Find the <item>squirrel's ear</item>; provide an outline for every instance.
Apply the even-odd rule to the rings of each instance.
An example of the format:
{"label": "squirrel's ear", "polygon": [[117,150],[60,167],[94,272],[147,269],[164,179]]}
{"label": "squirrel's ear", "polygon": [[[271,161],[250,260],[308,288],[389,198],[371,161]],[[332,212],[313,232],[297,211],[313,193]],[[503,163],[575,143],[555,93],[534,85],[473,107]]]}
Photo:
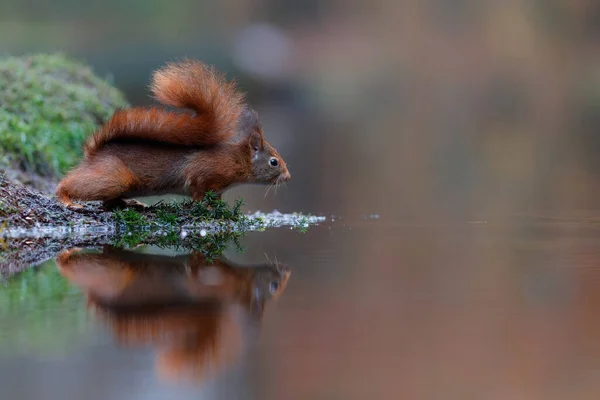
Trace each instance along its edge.
{"label": "squirrel's ear", "polygon": [[259,131],[255,130],[251,133],[249,140],[249,143],[252,151],[255,152],[265,149],[264,148],[263,138]]}

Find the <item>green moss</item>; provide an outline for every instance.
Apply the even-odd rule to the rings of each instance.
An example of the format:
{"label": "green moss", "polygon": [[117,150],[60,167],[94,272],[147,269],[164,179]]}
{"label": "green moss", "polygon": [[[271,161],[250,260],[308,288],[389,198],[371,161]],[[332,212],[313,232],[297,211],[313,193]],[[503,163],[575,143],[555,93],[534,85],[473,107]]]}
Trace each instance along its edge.
{"label": "green moss", "polygon": [[[247,218],[241,210],[243,202],[240,198],[232,208],[212,192],[208,192],[202,202],[193,201],[156,204],[140,213],[132,209],[118,210],[113,213],[117,227],[117,234],[113,246],[121,248],[130,248],[142,244],[152,244],[161,247],[180,247],[187,250],[200,251],[209,259],[217,258],[224,252],[229,243],[234,243],[241,250],[238,240],[244,235]],[[232,224],[230,228],[208,234],[205,230],[191,229],[182,235],[182,226],[202,226],[207,223],[216,223]]]}
{"label": "green moss", "polygon": [[131,209],[127,209],[123,210],[117,210],[114,214],[116,222],[120,225],[124,225],[130,229],[139,229],[149,224],[148,223],[147,218],[143,215]]}
{"label": "green moss", "polygon": [[59,176],[76,163],[81,155],[82,144],[87,136],[101,123],[111,116],[115,109],[126,106],[126,101],[121,93],[105,81],[95,76],[88,66],[60,55],[33,55],[24,57],[12,57],[0,59],[0,154],[5,162],[16,163],[20,168],[46,176]]}
{"label": "green moss", "polygon": [[209,191],[201,202],[198,202],[190,200],[182,203],[163,204],[159,205],[165,208],[176,215],[180,214],[189,218],[190,214],[194,218],[201,220],[227,220],[237,222],[243,221],[245,217],[241,209],[244,204],[243,199],[237,199],[233,207],[230,207],[227,203],[220,199],[216,193]]}
{"label": "green moss", "polygon": [[[144,237],[134,234],[130,236],[122,237],[115,241],[112,245],[118,248],[134,248],[140,245],[151,245],[160,248],[166,248],[178,250],[183,250],[187,252],[201,252],[208,262],[212,262],[223,255],[230,245],[234,245],[238,252],[242,252],[243,248],[239,242],[246,232],[233,231],[205,234],[204,236],[196,232],[191,232],[184,237],[181,236],[179,231],[173,230],[162,234]],[[134,238],[138,240],[134,242]]]}
{"label": "green moss", "polygon": [[295,225],[295,229],[301,233],[307,233],[310,225],[308,217],[304,216],[300,217]]}
{"label": "green moss", "polygon": [[243,201],[239,198],[232,208],[212,192],[208,192],[203,200],[199,202],[190,200],[185,202],[159,203],[148,208],[141,213],[129,208],[115,211],[114,218],[118,228],[121,233],[131,234],[149,230],[164,230],[169,231],[185,225],[191,225],[211,221],[233,222],[240,226],[247,220],[241,209]]}
{"label": "green moss", "polygon": [[17,213],[18,211],[17,209],[7,204],[2,200],[0,198],[0,217],[7,217],[8,215]]}
{"label": "green moss", "polygon": [[159,209],[156,214],[157,220],[158,223],[164,225],[173,225],[177,224],[178,217],[176,214],[168,212],[162,209]]}

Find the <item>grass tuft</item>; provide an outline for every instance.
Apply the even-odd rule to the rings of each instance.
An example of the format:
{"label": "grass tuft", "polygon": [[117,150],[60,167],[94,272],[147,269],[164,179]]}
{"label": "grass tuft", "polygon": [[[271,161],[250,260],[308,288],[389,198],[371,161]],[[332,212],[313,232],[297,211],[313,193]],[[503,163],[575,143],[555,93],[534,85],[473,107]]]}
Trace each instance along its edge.
{"label": "grass tuft", "polygon": [[[114,219],[117,226],[117,237],[113,243],[114,247],[125,248],[135,247],[141,244],[152,244],[161,247],[180,247],[188,250],[199,251],[209,260],[216,258],[222,254],[230,243],[235,244],[238,250],[242,250],[238,240],[245,234],[247,218],[242,212],[243,200],[239,198],[232,207],[222,200],[213,192],[208,192],[202,201],[188,201],[180,203],[166,203],[162,202],[148,208],[141,213],[132,209],[118,210],[114,212]],[[216,225],[221,229],[214,231],[208,232],[206,227]],[[188,227],[184,231],[183,226]]]}

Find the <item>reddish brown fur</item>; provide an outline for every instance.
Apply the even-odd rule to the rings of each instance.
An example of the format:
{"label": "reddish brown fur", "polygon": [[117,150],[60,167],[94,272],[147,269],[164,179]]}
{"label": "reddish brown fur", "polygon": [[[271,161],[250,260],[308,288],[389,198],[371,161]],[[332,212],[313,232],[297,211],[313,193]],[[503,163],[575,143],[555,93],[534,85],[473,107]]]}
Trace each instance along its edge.
{"label": "reddish brown fur", "polygon": [[[56,258],[57,266],[62,275],[89,295],[96,302],[108,307],[124,307],[151,303],[155,304],[175,299],[190,301],[204,299],[210,299],[222,301],[239,301],[250,307],[254,300],[254,289],[259,287],[266,297],[277,299],[285,289],[291,273],[289,269],[281,266],[276,267],[269,265],[239,266],[225,259],[209,263],[200,252],[187,255],[175,256],[151,255],[118,249],[106,246],[101,253],[88,253],[76,248],[63,251]],[[222,277],[218,285],[205,285],[201,278],[202,271],[209,267],[217,269]],[[268,293],[268,279],[277,279],[279,287],[276,293]]]}
{"label": "reddish brown fur", "polygon": [[84,147],[85,155],[90,156],[94,154],[105,145],[111,141],[128,139],[133,140],[145,140],[191,146],[219,144],[235,134],[235,130],[217,129],[210,119],[201,118],[185,113],[168,112],[157,108],[133,108],[115,112],[111,119],[88,139]]}
{"label": "reddish brown fur", "polygon": [[233,132],[237,129],[237,124],[244,107],[243,103],[244,97],[242,93],[237,91],[234,83],[226,81],[224,76],[211,67],[195,60],[186,60],[179,63],[171,63],[154,73],[151,85],[151,89],[156,99],[166,105],[184,108],[189,108],[197,112],[199,117],[203,118],[214,131]]}
{"label": "reddish brown fur", "polygon": [[58,185],[57,192],[59,199],[66,191],[69,198],[92,199],[108,202],[114,199],[165,193],[176,193],[187,194],[200,201],[208,190],[220,193],[233,183],[251,181],[249,156],[244,156],[249,152],[246,145],[224,145],[198,152],[185,147],[164,147],[156,145],[127,143],[122,144],[110,143],[91,156],[87,158]]}
{"label": "reddish brown fur", "polygon": [[105,144],[116,139],[142,139],[191,146],[216,144],[226,140],[235,134],[240,116],[243,110],[243,94],[237,91],[233,82],[227,82],[223,76],[210,67],[196,61],[187,60],[181,63],[172,63],[154,73],[151,88],[156,99],[165,105],[193,109],[198,115],[170,112],[155,108],[135,108],[117,111],[109,121],[91,137],[85,146],[85,154],[92,154]]}
{"label": "reddish brown fur", "polygon": [[[57,187],[57,195],[60,200],[68,205],[73,205],[70,198],[83,199],[92,199],[105,201],[107,202],[121,197],[123,192],[128,190],[129,187],[134,187],[139,183],[139,179],[127,165],[120,159],[110,154],[107,154],[103,157],[95,157],[88,159],[64,178]],[[109,175],[105,171],[113,171]]]}
{"label": "reddish brown fur", "polygon": [[[58,199],[67,206],[79,207],[72,200],[99,200],[113,205],[125,198],[168,193],[187,194],[200,201],[209,189],[220,194],[233,184],[249,182],[266,183],[277,183],[290,178],[286,165],[275,149],[264,140],[259,118],[242,103],[243,95],[213,69],[195,61],[185,61],[178,64],[171,64],[155,73],[151,87],[157,99],[167,105],[194,109],[195,114],[172,112],[156,108],[134,108],[119,111],[86,142],[84,160],[62,180],[57,188]],[[277,158],[279,164],[275,167],[269,166],[270,158]]]}
{"label": "reddish brown fur", "polygon": [[[246,320],[238,317],[240,308],[244,315],[258,321],[262,318],[265,303],[273,299],[278,299],[285,290],[291,273],[287,268],[276,268],[270,265],[254,266],[237,266],[226,260],[210,263],[199,253],[172,257],[143,254],[109,248],[105,248],[102,254],[83,253],[78,249],[65,251],[57,257],[57,266],[62,275],[88,296],[88,306],[95,311],[95,315],[108,325],[116,338],[122,344],[137,345],[155,345],[157,352],[156,366],[162,378],[178,378],[190,374],[201,381],[208,371],[222,370],[236,360],[242,350],[244,336],[251,336]],[[271,289],[272,282],[279,283],[276,291]],[[215,280],[215,273],[220,278]]]}

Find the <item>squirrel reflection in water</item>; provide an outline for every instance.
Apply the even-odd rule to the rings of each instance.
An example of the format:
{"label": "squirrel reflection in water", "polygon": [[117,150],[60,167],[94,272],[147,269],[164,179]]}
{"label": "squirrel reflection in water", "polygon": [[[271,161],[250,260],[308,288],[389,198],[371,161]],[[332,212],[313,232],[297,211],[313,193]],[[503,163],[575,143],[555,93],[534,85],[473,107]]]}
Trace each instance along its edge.
{"label": "squirrel reflection in water", "polygon": [[238,266],[225,259],[210,264],[201,253],[176,256],[145,254],[105,247],[102,253],[87,253],[77,249],[68,250],[57,256],[57,266],[62,274],[87,295],[89,308],[109,326],[118,342],[125,345],[150,345],[155,348],[157,373],[161,379],[174,380],[185,378],[200,381],[214,377],[240,358],[257,333],[266,301],[279,298],[285,289],[291,273],[287,267],[275,265]]}

